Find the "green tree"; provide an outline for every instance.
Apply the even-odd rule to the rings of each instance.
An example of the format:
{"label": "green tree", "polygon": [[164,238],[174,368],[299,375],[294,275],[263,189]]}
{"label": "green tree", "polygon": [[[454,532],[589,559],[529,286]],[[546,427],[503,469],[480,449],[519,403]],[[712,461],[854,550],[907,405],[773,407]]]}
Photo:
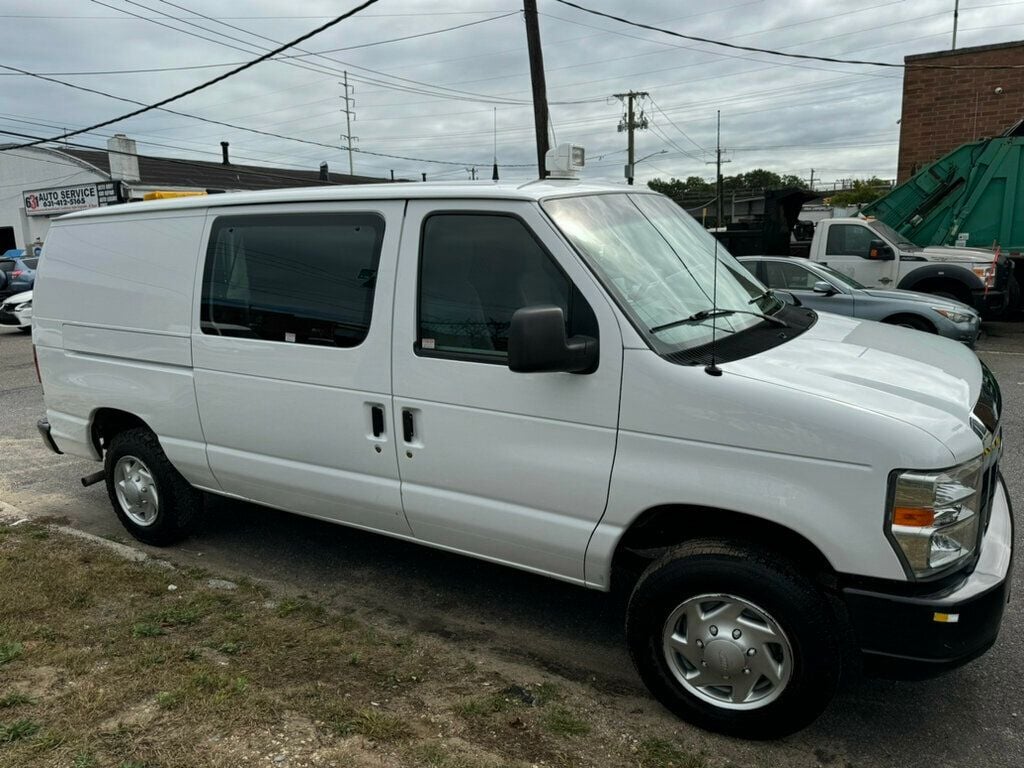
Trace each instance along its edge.
{"label": "green tree", "polygon": [[832,195],[828,200],[831,205],[846,207],[870,203],[881,197],[889,191],[890,187],[888,183],[876,177],[872,177],[868,179],[854,179],[850,188]]}

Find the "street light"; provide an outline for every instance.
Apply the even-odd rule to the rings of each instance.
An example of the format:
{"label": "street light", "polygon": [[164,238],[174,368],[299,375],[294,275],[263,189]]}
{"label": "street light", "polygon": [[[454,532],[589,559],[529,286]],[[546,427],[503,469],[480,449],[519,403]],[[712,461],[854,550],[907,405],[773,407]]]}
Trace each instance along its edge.
{"label": "street light", "polygon": [[625,177],[629,185],[633,184],[634,173],[633,172],[636,165],[654,156],[667,153],[668,149],[663,149],[649,154],[635,161],[632,165],[628,164],[624,165]]}

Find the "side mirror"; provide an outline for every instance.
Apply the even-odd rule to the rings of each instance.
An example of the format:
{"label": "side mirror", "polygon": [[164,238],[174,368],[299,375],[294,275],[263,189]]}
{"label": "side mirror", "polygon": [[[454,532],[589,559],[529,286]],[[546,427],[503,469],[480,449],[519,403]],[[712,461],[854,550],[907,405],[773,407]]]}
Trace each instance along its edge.
{"label": "side mirror", "polygon": [[802,306],[802,303],[796,295],[787,291],[772,289],[772,295],[780,299],[785,303],[790,306],[798,307]]}
{"label": "side mirror", "polygon": [[838,290],[830,283],[824,280],[820,280],[815,282],[812,289],[814,293],[825,294],[823,295],[830,296],[836,294]]}
{"label": "side mirror", "polygon": [[872,240],[869,246],[869,259],[873,260],[884,261],[893,260],[895,256],[892,248],[882,240]]}
{"label": "side mirror", "polygon": [[512,316],[509,332],[508,364],[511,371],[523,373],[538,372],[555,372],[588,373],[596,369],[598,362],[598,340],[588,336],[575,336],[566,339],[564,311],[558,306],[532,306],[519,309]]}

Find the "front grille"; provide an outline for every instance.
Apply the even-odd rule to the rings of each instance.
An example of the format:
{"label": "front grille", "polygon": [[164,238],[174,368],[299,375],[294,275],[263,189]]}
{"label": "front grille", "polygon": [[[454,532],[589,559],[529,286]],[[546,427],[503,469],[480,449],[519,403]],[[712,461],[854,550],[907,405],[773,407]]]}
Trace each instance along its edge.
{"label": "front grille", "polygon": [[983,536],[987,529],[991,516],[992,505],[999,477],[999,462],[1002,451],[1002,434],[1000,424],[1002,401],[998,384],[991,370],[982,362],[982,382],[978,400],[973,410],[972,419],[972,426],[982,441],[985,456],[981,488],[979,537]]}

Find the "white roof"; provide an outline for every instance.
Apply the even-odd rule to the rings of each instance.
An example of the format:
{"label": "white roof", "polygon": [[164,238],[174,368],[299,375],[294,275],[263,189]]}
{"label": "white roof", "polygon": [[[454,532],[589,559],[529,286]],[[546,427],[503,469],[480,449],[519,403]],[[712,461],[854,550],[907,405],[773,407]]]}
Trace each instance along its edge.
{"label": "white roof", "polygon": [[524,183],[508,183],[484,181],[470,182],[408,182],[326,186],[229,193],[148,201],[95,208],[63,215],[60,220],[161,211],[272,203],[321,202],[340,200],[441,199],[477,199],[538,200],[552,197],[617,192],[631,192],[650,193],[649,189],[602,183],[589,183],[578,180],[546,180]]}

